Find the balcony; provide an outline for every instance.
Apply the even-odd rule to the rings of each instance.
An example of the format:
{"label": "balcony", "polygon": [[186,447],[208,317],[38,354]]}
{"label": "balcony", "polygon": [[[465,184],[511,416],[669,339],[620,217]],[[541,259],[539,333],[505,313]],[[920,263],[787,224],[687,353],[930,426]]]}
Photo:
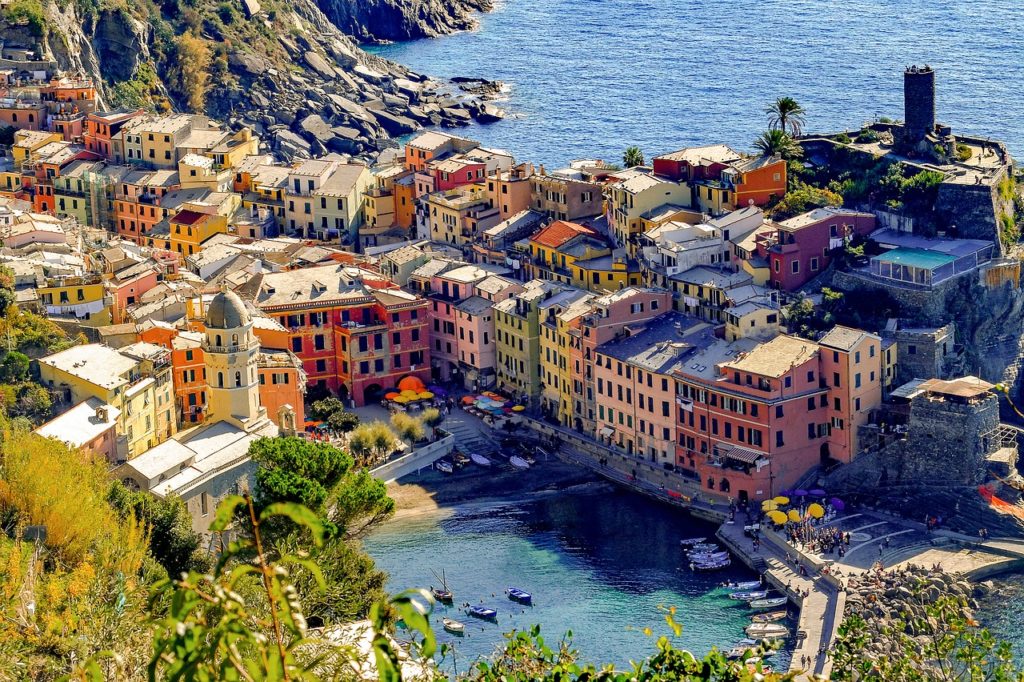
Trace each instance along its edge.
{"label": "balcony", "polygon": [[205,352],[226,354],[244,352],[254,348],[259,348],[259,343],[246,343],[228,346],[224,346],[212,345],[204,341],[202,347]]}

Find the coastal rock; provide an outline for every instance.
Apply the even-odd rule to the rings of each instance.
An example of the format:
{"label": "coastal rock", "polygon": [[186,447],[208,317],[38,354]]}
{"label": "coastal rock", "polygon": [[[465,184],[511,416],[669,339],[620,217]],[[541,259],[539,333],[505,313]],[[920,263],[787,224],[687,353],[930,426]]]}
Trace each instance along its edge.
{"label": "coastal rock", "polygon": [[399,136],[413,132],[420,128],[419,124],[407,117],[392,114],[386,111],[371,110],[372,114],[380,124],[383,129],[393,136]]}
{"label": "coastal rock", "polygon": [[435,36],[473,28],[476,22],[472,15],[473,11],[486,11],[491,8],[492,0],[405,0],[398,2],[391,0],[317,0],[320,8],[334,24],[344,32],[362,42],[398,41]]}
{"label": "coastal rock", "polygon": [[328,79],[334,78],[336,74],[333,68],[325,58],[313,51],[307,51],[304,55],[304,59],[307,64],[322,77]]}

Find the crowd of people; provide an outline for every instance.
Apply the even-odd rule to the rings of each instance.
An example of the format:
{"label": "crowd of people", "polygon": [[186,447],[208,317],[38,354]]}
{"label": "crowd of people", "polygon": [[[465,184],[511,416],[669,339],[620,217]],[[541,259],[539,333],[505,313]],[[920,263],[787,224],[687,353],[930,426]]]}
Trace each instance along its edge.
{"label": "crowd of people", "polygon": [[849,532],[843,531],[833,526],[814,526],[810,524],[795,524],[788,529],[788,538],[793,545],[812,553],[818,553],[826,555],[836,552],[839,557],[844,557],[851,540]]}

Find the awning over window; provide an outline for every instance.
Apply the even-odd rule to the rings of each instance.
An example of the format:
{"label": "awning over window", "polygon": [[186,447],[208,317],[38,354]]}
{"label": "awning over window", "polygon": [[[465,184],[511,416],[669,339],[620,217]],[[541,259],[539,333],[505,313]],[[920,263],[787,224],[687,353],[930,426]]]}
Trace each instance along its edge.
{"label": "awning over window", "polygon": [[599,435],[602,437],[609,437],[614,434],[614,430],[609,427],[604,427],[599,430]]}
{"label": "awning over window", "polygon": [[765,457],[764,453],[734,445],[719,445],[717,449],[719,454],[724,457],[747,464],[754,464],[760,459]]}

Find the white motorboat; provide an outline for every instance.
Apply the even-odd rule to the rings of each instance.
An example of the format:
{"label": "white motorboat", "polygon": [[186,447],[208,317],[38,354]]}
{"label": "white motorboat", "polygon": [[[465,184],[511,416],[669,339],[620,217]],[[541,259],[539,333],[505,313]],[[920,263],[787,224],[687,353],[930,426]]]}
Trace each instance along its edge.
{"label": "white motorboat", "polygon": [[530,468],[530,464],[524,459],[518,456],[511,456],[509,459],[509,463],[514,467],[521,470],[525,470]]}
{"label": "white motorboat", "polygon": [[449,461],[441,459],[434,463],[434,468],[439,471],[446,474],[452,474],[454,470],[453,464]]}
{"label": "white motorboat", "polygon": [[758,591],[751,591],[735,592],[728,595],[730,599],[741,601],[752,601],[765,598],[768,594],[768,591],[764,590],[760,590]]}
{"label": "white motorboat", "polygon": [[776,597],[772,598],[767,598],[754,600],[749,603],[751,608],[758,609],[776,608],[787,604],[788,600],[786,597]]}
{"label": "white motorboat", "polygon": [[729,553],[725,551],[720,552],[706,553],[697,553],[689,554],[688,557],[691,561],[704,563],[722,560],[729,557]]}
{"label": "white motorboat", "polygon": [[463,634],[466,626],[462,623],[456,620],[448,618],[443,618],[442,623],[445,630],[454,634]]}
{"label": "white motorboat", "polygon": [[686,547],[703,543],[706,541],[707,537],[697,537],[693,538],[689,538],[680,540],[680,545]]}
{"label": "white motorboat", "polygon": [[736,590],[752,590],[761,587],[762,584],[759,580],[755,581],[734,582],[732,581],[726,582],[720,585],[721,588]]}
{"label": "white motorboat", "polygon": [[746,634],[751,637],[762,638],[776,638],[787,637],[790,633],[789,627],[776,623],[754,623],[745,629]]}
{"label": "white motorboat", "polygon": [[470,454],[470,458],[474,464],[484,467],[491,467],[491,460],[484,456],[484,455],[472,453]]}

